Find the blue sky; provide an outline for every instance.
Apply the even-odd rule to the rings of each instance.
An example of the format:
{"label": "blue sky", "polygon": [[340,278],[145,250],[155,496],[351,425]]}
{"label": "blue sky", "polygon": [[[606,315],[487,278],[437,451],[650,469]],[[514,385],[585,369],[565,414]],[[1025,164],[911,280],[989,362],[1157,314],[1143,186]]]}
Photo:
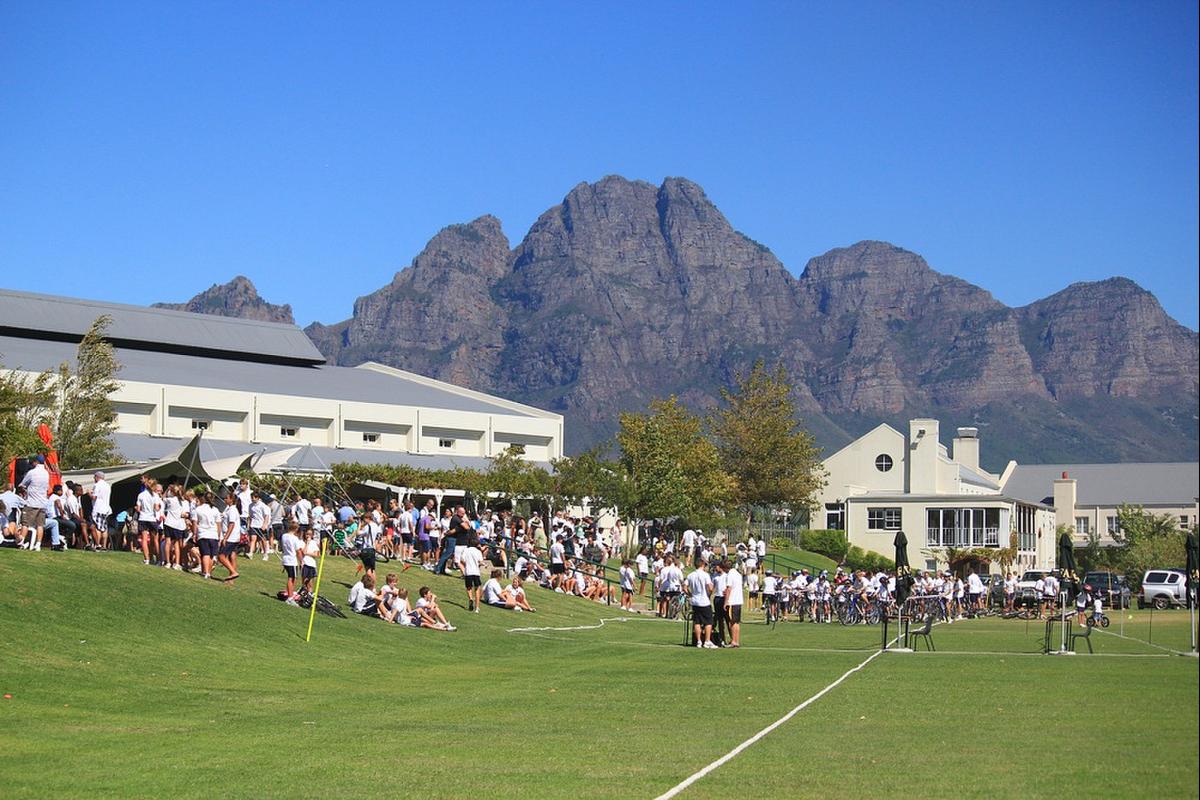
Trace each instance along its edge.
{"label": "blue sky", "polygon": [[142,303],[179,300],[243,272],[270,301],[292,303],[300,323],[347,318],[354,299],[388,282],[441,226],[489,213],[499,216],[514,246],[536,217],[579,182],[614,174],[653,181],[678,174],[699,182],[737,228],[767,245],[798,275],[809,257],[863,239],[884,239],[920,253],[937,269],[970,279],[1015,306],[1078,282],[1125,274],[1156,293],[1173,317],[1195,329],[1198,314],[1197,3],[920,3],[92,3],[0,3],[0,266],[5,287]]}

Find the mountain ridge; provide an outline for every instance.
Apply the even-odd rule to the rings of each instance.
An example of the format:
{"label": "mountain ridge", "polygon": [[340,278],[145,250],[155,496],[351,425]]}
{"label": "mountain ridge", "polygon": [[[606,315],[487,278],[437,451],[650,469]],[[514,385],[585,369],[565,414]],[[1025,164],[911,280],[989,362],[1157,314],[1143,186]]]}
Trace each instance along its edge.
{"label": "mountain ridge", "polygon": [[386,285],[356,300],[351,318],[331,324],[314,323],[304,329],[331,362],[350,365],[369,359],[558,411],[567,417],[567,449],[575,452],[612,434],[619,411],[642,409],[651,397],[674,393],[699,411],[719,403],[719,389],[758,358],[786,366],[795,381],[797,406],[824,445],[831,447],[877,423],[917,413],[1023,431],[1019,449],[1056,461],[1060,452],[1132,460],[1146,447],[1175,458],[1196,452],[1197,334],[1169,317],[1152,294],[1125,277],[1075,283],[1025,306],[1008,307],[983,288],[933,268],[918,254],[878,240],[866,240],[813,257],[796,276],[765,246],[734,229],[699,186],[685,178],[667,177],[660,185],[608,176],[594,183],[581,182],[541,215],[514,247],[491,214],[444,228]]}

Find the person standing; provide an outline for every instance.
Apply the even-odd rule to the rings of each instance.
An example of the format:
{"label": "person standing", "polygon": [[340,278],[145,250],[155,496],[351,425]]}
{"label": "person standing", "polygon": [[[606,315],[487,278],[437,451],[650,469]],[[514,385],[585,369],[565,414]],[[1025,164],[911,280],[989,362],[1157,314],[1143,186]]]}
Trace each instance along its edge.
{"label": "person standing", "polygon": [[220,530],[221,513],[215,508],[215,498],[211,492],[206,492],[202,497],[192,516],[196,529],[196,534],[201,560],[201,571],[203,579],[211,579],[213,561],[219,557],[221,535]]}
{"label": "person standing", "polygon": [[700,555],[702,563],[713,563],[713,571],[710,577],[713,586],[712,593],[713,631],[711,638],[714,644],[719,647],[724,647],[726,643],[725,616],[725,594],[726,582],[724,565],[719,561],[709,562],[706,556]]}
{"label": "person standing", "polygon": [[725,584],[724,603],[729,631],[729,646],[733,648],[740,648],[740,627],[742,606],[744,601],[743,586],[743,578],[736,564],[727,562],[727,568]]}
{"label": "person standing", "polygon": [[143,555],[143,564],[148,566],[151,562],[151,543],[157,532],[157,508],[158,502],[153,490],[154,482],[151,478],[144,476],[142,480],[142,489],[136,498],[136,508],[137,528],[140,548]]}
{"label": "person standing", "polygon": [[707,564],[702,558],[696,570],[689,574],[686,580],[687,589],[692,608],[695,647],[707,649],[717,649],[716,645],[711,641],[713,625],[713,610],[711,600],[713,584],[707,571]]}
{"label": "person standing", "polygon": [[468,612],[479,613],[481,581],[481,568],[483,561],[483,556],[475,536],[471,535],[463,540],[466,544],[461,549],[461,554],[456,560],[458,568],[462,574],[468,601]]}
{"label": "person standing", "polygon": [[231,495],[226,498],[227,502],[224,510],[221,515],[221,528],[222,536],[220,542],[218,560],[230,573],[226,580],[231,581],[240,576],[237,569],[237,553],[241,540],[241,519],[235,496]]}
{"label": "person standing", "polygon": [[45,466],[45,457],[39,454],[30,458],[32,465],[19,481],[18,485],[25,490],[24,503],[22,510],[22,524],[31,537],[27,540],[27,549],[40,551],[44,534],[46,515],[46,507],[50,493],[50,475]]}
{"label": "person standing", "polygon": [[179,484],[172,484],[167,487],[166,495],[164,499],[163,543],[164,566],[177,571],[182,571],[181,556],[183,544],[187,531],[187,509],[184,503],[182,488]]}

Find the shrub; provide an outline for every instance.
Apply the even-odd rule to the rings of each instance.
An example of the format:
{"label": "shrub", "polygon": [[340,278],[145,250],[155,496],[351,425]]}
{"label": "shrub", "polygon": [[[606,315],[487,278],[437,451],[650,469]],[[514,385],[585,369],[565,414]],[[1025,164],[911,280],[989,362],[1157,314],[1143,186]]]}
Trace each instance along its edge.
{"label": "shrub", "polygon": [[774,550],[789,549],[793,547],[794,543],[791,539],[784,537],[775,537],[769,540],[769,547]]}
{"label": "shrub", "polygon": [[818,553],[839,562],[846,556],[848,545],[845,532],[835,530],[806,530],[801,537],[801,547],[812,552]]}

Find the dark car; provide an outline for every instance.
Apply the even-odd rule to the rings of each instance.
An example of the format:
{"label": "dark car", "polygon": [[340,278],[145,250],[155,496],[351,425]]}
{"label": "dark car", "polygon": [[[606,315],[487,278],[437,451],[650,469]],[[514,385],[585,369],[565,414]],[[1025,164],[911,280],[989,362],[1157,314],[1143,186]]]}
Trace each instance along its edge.
{"label": "dark car", "polygon": [[1110,572],[1088,572],[1084,577],[1084,583],[1092,586],[1093,590],[1102,594],[1105,605],[1111,608],[1119,607],[1127,609],[1131,606],[1132,592],[1124,575]]}

